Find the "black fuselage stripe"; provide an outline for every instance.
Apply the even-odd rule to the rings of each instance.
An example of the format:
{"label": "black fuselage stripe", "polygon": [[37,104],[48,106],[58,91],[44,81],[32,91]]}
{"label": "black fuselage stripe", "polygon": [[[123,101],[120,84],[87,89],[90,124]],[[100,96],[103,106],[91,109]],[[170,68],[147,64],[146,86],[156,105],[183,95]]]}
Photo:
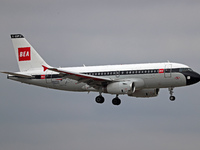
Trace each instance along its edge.
{"label": "black fuselage stripe", "polygon": [[[129,75],[150,74],[157,74],[168,73],[172,73],[176,72],[179,73],[181,69],[182,68],[177,68],[173,69],[163,69],[163,72],[159,72],[160,69],[154,69],[138,70],[129,70],[117,71],[113,71],[97,72],[85,72],[80,74],[83,74],[95,76],[111,76],[115,75],[113,76]],[[60,74],[46,74],[45,77],[45,79],[52,78],[60,78],[64,77]],[[33,78],[36,79],[41,79],[41,75],[34,75]]]}

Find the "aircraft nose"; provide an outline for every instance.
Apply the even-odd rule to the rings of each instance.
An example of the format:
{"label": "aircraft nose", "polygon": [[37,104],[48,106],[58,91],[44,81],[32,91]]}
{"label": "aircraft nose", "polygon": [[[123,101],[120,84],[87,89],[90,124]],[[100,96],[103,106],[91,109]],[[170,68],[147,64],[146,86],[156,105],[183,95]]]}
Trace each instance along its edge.
{"label": "aircraft nose", "polygon": [[200,75],[198,73],[194,72],[185,72],[184,74],[186,78],[187,84],[188,85],[194,84],[200,81]]}

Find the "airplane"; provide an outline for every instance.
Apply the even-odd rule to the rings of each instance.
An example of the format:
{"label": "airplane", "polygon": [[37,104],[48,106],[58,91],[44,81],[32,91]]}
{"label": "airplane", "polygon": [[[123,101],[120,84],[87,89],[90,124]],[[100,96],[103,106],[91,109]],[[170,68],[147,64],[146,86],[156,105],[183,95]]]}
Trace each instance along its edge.
{"label": "airplane", "polygon": [[194,84],[200,81],[200,75],[196,72],[192,70],[189,66],[183,64],[170,62],[156,63],[133,64],[115,65],[89,66],[84,65],[81,67],[69,67],[61,68],[53,67],[47,64],[43,59],[29,43],[22,34],[11,34],[11,37],[17,60],[20,72],[10,72],[6,71],[0,72],[7,74],[7,78],[13,80],[28,84],[49,88],[60,90],[80,92],[98,92],[99,94],[95,99],[96,102],[100,104],[104,103],[105,100],[101,93],[106,93],[116,95],[112,100],[113,105],[120,105],[121,101],[118,95],[127,95],[133,97],[155,97],[158,95],[160,88],[168,88],[170,95],[169,99],[172,101],[176,100],[172,90],[176,87],[180,87]]}

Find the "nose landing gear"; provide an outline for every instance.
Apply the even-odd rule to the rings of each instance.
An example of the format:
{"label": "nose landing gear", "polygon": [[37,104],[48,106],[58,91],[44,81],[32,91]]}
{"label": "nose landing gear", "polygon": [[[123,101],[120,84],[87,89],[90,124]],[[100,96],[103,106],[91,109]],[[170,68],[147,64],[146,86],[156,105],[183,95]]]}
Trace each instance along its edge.
{"label": "nose landing gear", "polygon": [[172,87],[170,89],[169,87],[170,96],[169,98],[171,101],[175,101],[175,96],[173,96],[173,92],[174,94],[173,89]]}

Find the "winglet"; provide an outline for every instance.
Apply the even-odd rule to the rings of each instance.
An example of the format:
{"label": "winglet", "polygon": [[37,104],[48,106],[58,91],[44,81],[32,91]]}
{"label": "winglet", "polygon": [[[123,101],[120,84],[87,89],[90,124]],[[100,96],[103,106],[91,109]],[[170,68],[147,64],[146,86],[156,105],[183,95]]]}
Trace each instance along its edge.
{"label": "winglet", "polygon": [[49,68],[43,65],[42,66],[44,69],[44,73],[48,68],[49,70]]}

